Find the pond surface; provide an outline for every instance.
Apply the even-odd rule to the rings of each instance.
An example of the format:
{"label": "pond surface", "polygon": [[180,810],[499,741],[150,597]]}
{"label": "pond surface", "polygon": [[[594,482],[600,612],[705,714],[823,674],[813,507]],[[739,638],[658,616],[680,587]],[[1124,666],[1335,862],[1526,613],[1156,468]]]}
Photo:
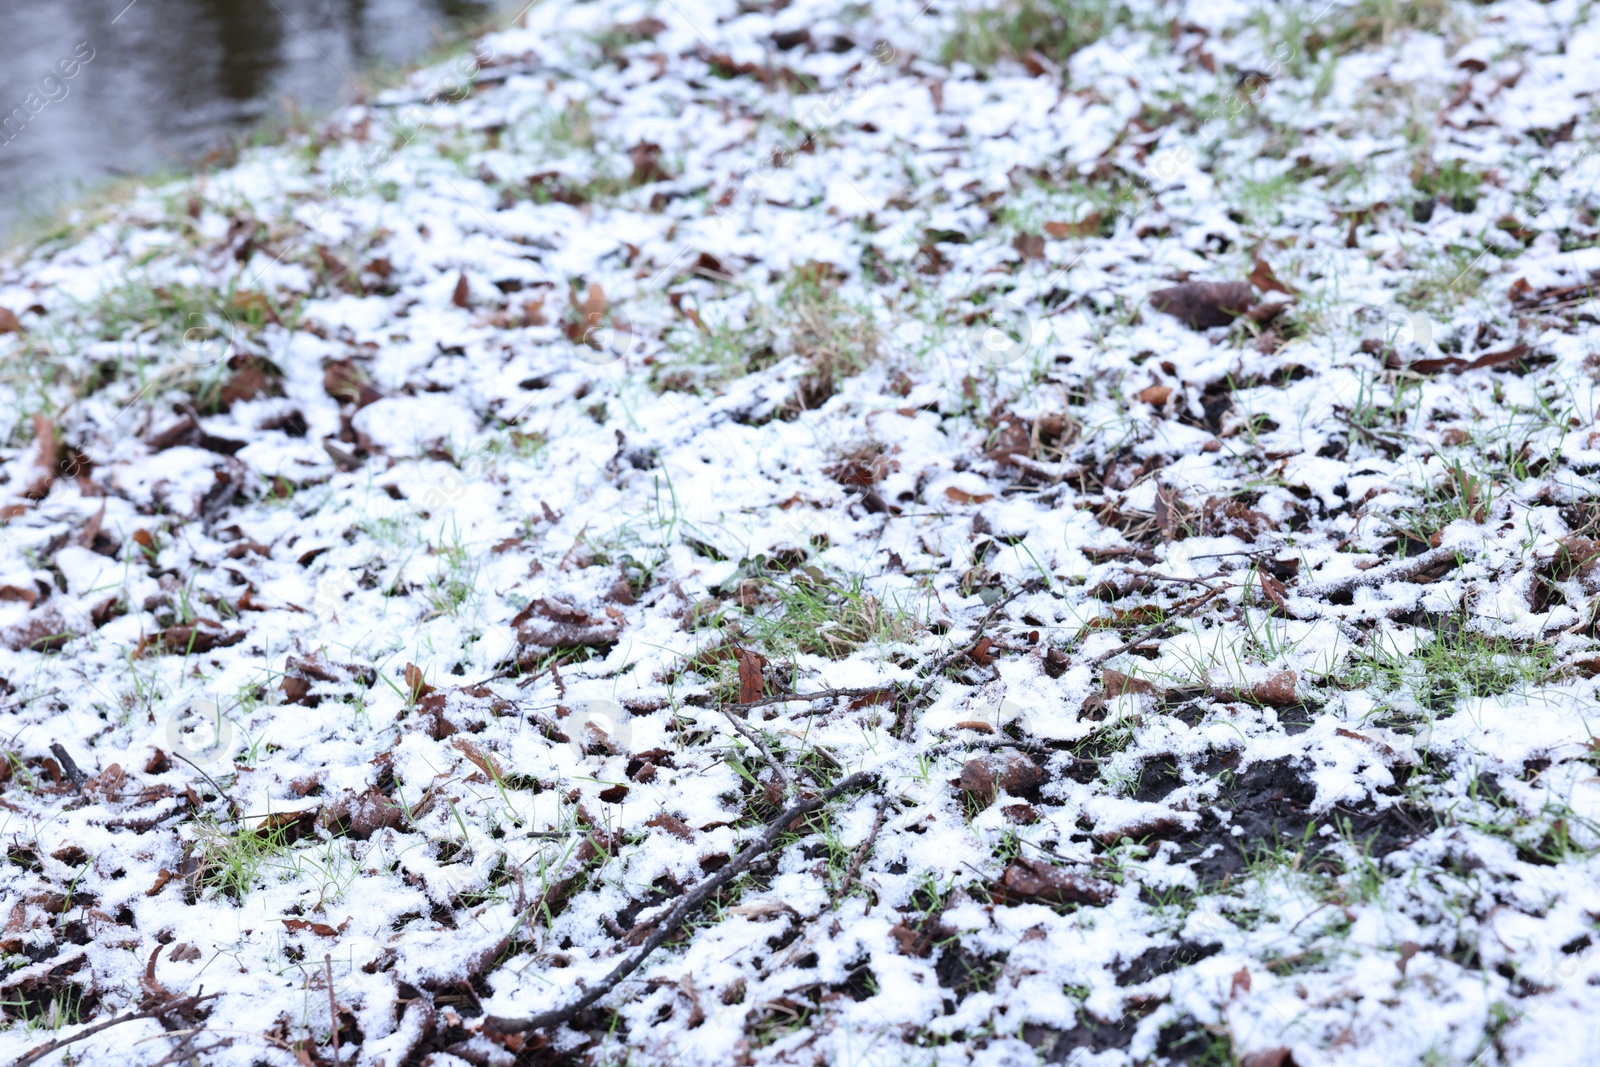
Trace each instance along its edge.
{"label": "pond surface", "polygon": [[516,8],[483,0],[132,0],[0,0],[0,237],[28,214],[54,212],[106,179],[181,165],[201,156],[290,102],[303,109],[321,110],[354,97],[364,74],[379,66],[413,60],[469,24]]}

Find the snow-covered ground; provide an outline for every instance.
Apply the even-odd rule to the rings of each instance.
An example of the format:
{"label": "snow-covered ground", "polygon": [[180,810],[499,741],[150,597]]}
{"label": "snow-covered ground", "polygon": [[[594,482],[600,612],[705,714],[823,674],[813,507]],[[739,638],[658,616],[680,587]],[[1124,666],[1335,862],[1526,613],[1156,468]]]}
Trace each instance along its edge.
{"label": "snow-covered ground", "polygon": [[[1596,126],[1600,21],[1578,2],[1110,5],[1021,0],[990,10],[904,3],[546,1],[466,55],[223,168],[80,213],[0,267],[0,507],[0,791],[6,861],[0,872],[0,1061],[141,1013],[42,1056],[43,1063],[422,1064],[1584,1064],[1600,1049],[1600,744],[1592,736],[1600,658],[1600,376]],[[574,1003],[659,932],[672,935],[600,1000],[551,1027],[516,1024]],[[744,862],[780,810],[810,798],[823,804]],[[653,923],[715,877],[714,895],[680,926]]]}

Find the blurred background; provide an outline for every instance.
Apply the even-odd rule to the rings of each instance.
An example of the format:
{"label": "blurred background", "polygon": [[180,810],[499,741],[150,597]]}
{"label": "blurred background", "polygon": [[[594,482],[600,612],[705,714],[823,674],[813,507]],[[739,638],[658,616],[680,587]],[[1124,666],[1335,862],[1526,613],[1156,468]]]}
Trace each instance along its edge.
{"label": "blurred background", "polygon": [[[186,164],[291,106],[316,112],[353,98],[374,72],[411,62],[499,12],[515,14],[516,6],[491,0],[132,0],[0,0],[0,120],[10,119],[9,128],[0,129],[0,240],[29,217],[52,214],[105,180]],[[81,64],[73,77],[63,77],[62,62]]]}

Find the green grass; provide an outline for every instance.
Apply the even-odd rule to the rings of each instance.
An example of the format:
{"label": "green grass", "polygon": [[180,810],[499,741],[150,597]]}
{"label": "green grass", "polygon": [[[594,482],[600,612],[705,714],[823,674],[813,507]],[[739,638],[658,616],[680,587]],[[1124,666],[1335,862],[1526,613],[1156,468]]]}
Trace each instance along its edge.
{"label": "green grass", "polygon": [[797,357],[805,367],[796,391],[783,402],[779,413],[787,418],[820,405],[833,395],[839,380],[857,375],[881,355],[883,339],[871,307],[842,293],[838,281],[821,269],[803,265],[790,271],[773,291],[761,294],[749,292],[710,302],[695,312],[700,322],[684,324],[669,335],[670,356],[656,363],[650,371],[650,385],[658,391],[714,392],[735,379],[766,369],[785,358]]}
{"label": "green grass", "polygon": [[1376,639],[1352,656],[1340,687],[1371,689],[1396,711],[1426,714],[1449,711],[1462,700],[1491,697],[1533,688],[1549,678],[1556,664],[1553,645],[1515,640],[1475,629],[1469,617],[1454,616],[1436,621],[1409,653]]}
{"label": "green grass", "polygon": [[1080,49],[1100,39],[1115,25],[1128,19],[1124,6],[1104,0],[1004,0],[996,6],[970,6],[958,10],[955,27],[941,47],[940,58],[944,63],[965,62],[980,70],[988,70],[1003,60],[1021,61],[1034,54],[1059,64]]}

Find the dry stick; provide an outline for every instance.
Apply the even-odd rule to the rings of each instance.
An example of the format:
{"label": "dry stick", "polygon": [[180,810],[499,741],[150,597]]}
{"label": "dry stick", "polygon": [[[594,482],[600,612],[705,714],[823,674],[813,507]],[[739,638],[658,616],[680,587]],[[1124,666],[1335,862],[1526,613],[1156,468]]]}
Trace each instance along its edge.
{"label": "dry stick", "polygon": [[174,998],[153,1008],[130,1012],[87,1028],[70,1037],[53,1040],[32,1050],[15,1063],[12,1067],[26,1067],[63,1048],[88,1038],[102,1031],[128,1022],[149,1018],[156,1018],[169,1012],[192,1007],[221,995],[217,993],[203,995],[197,994]]}
{"label": "dry stick", "polygon": [[1169,617],[1135,634],[1133,638],[1121,645],[1097,656],[1089,662],[1091,670],[1112,658],[1130,650],[1171,625],[1174,620],[1191,615],[1201,607],[1216,597],[1226,592],[1229,587],[1215,588],[1190,604],[1176,611]]}
{"label": "dry stick", "polygon": [[775,756],[756,732],[744,722],[739,719],[726,707],[718,708],[731,723],[737,732],[756,748],[772,768],[774,775],[782,786],[785,796],[793,790],[792,782]]}
{"label": "dry stick", "polygon": [[855,851],[839,888],[830,895],[829,908],[833,907],[846,896],[867,854],[871,849],[886,820],[886,811],[890,798],[886,794],[879,799],[874,821],[868,835]]}
{"label": "dry stick", "polygon": [[331,954],[325,954],[325,964],[332,1031],[331,1032],[331,1048],[334,1067],[340,1067],[339,1025],[338,1021],[331,965]]}
{"label": "dry stick", "polygon": [[1314,599],[1322,599],[1358,588],[1381,585],[1391,581],[1407,579],[1445,563],[1457,562],[1463,551],[1453,545],[1434,549],[1412,558],[1297,590],[1296,595]]}
{"label": "dry stick", "polygon": [[760,856],[770,849],[793,822],[821,808],[839,795],[876,781],[878,776],[869,772],[857,772],[815,797],[798,801],[769,823],[763,833],[742,850],[733,860],[703,880],[680,900],[658,923],[637,954],[617,966],[590,990],[566,1007],[551,1010],[523,1019],[510,1019],[490,1015],[484,1021],[485,1029],[502,1033],[520,1032],[556,1026],[566,1022],[605,996],[645,961],[676,929],[722,886],[743,872]]}
{"label": "dry stick", "polygon": [[726,705],[730,710],[745,710],[782,703],[795,702],[814,702],[842,697],[855,697],[876,695],[885,692],[889,687],[888,685],[870,687],[829,689],[810,693],[786,693],[763,698],[753,701]]}

